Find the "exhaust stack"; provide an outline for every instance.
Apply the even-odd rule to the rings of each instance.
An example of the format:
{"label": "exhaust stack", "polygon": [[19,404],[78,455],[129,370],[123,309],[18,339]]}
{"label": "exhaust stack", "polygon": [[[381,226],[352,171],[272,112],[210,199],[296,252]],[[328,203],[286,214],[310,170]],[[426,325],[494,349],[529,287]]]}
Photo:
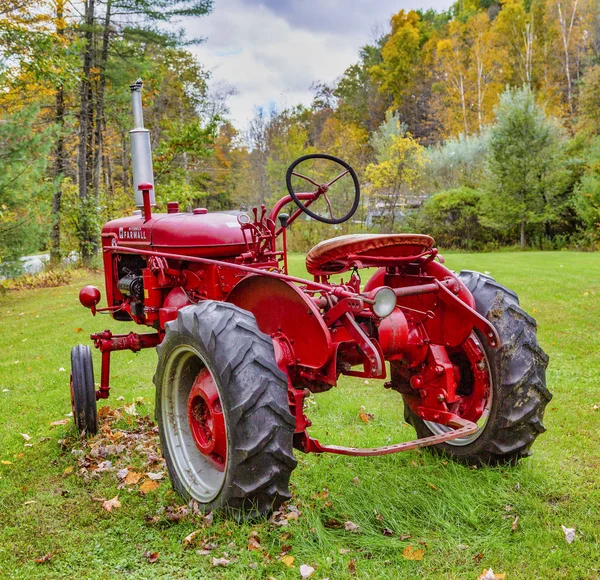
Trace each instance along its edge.
{"label": "exhaust stack", "polygon": [[[143,117],[142,99],[141,97],[143,82],[139,78],[134,84],[130,85],[132,96],[132,102],[134,122],[134,128],[130,132],[131,154],[135,202],[137,207],[142,208],[144,205],[142,193],[139,189],[140,184],[154,184],[150,135],[149,131],[144,128]],[[150,191],[150,205],[155,207],[155,193],[153,187]]]}

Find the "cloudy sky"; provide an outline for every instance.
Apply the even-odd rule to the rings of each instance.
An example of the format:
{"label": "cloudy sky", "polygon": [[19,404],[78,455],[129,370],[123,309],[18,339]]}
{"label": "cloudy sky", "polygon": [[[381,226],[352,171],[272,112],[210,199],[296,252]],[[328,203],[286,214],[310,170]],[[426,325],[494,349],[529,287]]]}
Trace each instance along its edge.
{"label": "cloudy sky", "polygon": [[237,94],[229,99],[230,117],[238,128],[244,128],[256,108],[274,105],[279,108],[300,103],[308,105],[313,100],[309,87],[314,81],[331,82],[338,78],[349,65],[357,61],[358,48],[372,41],[379,31],[387,30],[390,16],[401,9],[432,8],[439,10],[448,8],[453,0],[214,0],[214,9],[211,14],[186,25],[188,37],[206,37],[206,42],[192,49],[212,75],[212,84],[226,83],[235,86]]}

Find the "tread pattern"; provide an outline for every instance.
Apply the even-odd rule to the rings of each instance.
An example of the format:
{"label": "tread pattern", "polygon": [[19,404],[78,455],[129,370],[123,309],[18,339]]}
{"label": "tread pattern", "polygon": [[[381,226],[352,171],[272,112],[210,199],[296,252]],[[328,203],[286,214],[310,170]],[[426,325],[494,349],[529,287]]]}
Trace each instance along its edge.
{"label": "tread pattern", "polygon": [[[161,389],[170,387],[163,381],[166,358],[175,344],[184,341],[191,342],[202,354],[218,384],[222,403],[227,419],[228,441],[228,455],[225,482],[218,496],[210,504],[202,505],[206,510],[224,508],[253,517],[265,515],[290,498],[289,485],[290,476],[297,463],[292,450],[292,438],[296,421],[289,411],[286,375],[277,367],[272,339],[259,330],[254,315],[230,303],[207,301],[180,309],[177,319],[167,324],[165,338],[158,347],[159,361],[154,379],[157,389],[157,418],[161,432],[170,426],[161,419]],[[162,445],[174,488],[183,496],[189,499],[190,495],[182,486],[169,458],[169,452],[163,438]]]}
{"label": "tread pattern", "polygon": [[95,435],[98,430],[97,407],[91,350],[88,345],[79,345],[72,347],[71,354],[71,378],[73,385],[74,408],[73,413],[74,420],[76,427],[80,434]]}
{"label": "tread pattern", "polygon": [[[545,407],[552,397],[546,386],[545,372],[549,359],[538,344],[536,335],[537,325],[535,320],[521,309],[517,295],[487,275],[471,271],[461,271],[458,276],[475,298],[477,311],[495,326],[501,339],[501,346],[497,349],[491,349],[483,342],[493,375],[494,391],[491,413],[483,432],[475,441],[462,447],[445,444],[437,446],[438,451],[443,451],[458,460],[471,464],[516,464],[520,458],[531,455],[530,449],[536,437],[546,430],[542,423]],[[405,420],[414,426],[420,438],[431,433],[426,426],[405,404]]]}

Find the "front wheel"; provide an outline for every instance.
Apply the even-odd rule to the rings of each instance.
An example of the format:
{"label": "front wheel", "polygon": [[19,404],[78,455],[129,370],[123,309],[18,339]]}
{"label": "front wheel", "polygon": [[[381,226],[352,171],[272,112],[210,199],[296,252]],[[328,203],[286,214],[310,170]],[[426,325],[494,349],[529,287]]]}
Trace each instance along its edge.
{"label": "front wheel", "polygon": [[72,348],[71,355],[71,363],[70,386],[72,411],[75,424],[77,430],[80,434],[95,435],[98,430],[98,424],[95,387],[91,349],[88,346],[80,344]]}
{"label": "front wheel", "polygon": [[180,310],[177,319],[167,324],[165,338],[158,348],[159,360],[154,381],[156,385],[156,412],[162,448],[173,486],[183,498],[196,500],[204,511],[224,508],[253,517],[264,515],[291,497],[288,489],[290,475],[296,464],[292,449],[292,437],[296,422],[289,411],[286,375],[277,367],[272,340],[260,331],[252,314],[228,303],[204,301]]}
{"label": "front wheel", "polygon": [[[545,373],[549,358],[538,345],[536,334],[536,322],[520,308],[516,294],[499,284],[489,276],[471,271],[461,271],[459,277],[473,295],[477,311],[494,325],[501,339],[501,346],[495,349],[490,347],[485,339],[474,332],[459,348],[449,349],[448,353],[459,377],[457,391],[461,398],[453,412],[478,424],[480,429],[468,437],[452,440],[434,447],[459,461],[472,465],[517,463],[520,458],[531,454],[530,448],[538,435],[545,431],[542,421],[545,407],[552,397],[546,386]],[[405,420],[413,426],[420,438],[444,432],[449,428],[421,420],[405,402],[404,408]]]}

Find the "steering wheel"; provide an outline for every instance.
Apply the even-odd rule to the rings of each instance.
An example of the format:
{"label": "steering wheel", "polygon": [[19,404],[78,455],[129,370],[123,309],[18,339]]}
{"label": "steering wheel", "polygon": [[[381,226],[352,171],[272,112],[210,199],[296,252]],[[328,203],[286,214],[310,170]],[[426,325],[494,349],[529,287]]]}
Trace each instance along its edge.
{"label": "steering wheel", "polygon": [[[344,161],[334,156],[325,154],[309,154],[297,158],[288,168],[286,174],[286,183],[289,194],[292,199],[301,210],[314,219],[321,222],[331,224],[339,224],[346,221],[352,217],[358,208],[360,197],[360,187],[357,175],[351,166]],[[354,198],[351,208],[345,216],[338,218],[334,217],[332,204],[327,194],[331,186],[346,175],[348,175],[352,178],[354,190]],[[335,178],[325,183],[320,183],[301,173],[295,171],[297,166],[306,161],[314,159],[321,159],[330,161],[341,166],[344,170],[339,173]],[[292,176],[305,180],[317,189],[311,192],[313,196],[307,198],[305,194],[303,198],[309,200],[306,205],[299,199],[299,194],[294,191],[292,184]],[[319,198],[322,195],[327,203],[329,211],[330,218],[322,216],[310,210],[308,206]]]}

